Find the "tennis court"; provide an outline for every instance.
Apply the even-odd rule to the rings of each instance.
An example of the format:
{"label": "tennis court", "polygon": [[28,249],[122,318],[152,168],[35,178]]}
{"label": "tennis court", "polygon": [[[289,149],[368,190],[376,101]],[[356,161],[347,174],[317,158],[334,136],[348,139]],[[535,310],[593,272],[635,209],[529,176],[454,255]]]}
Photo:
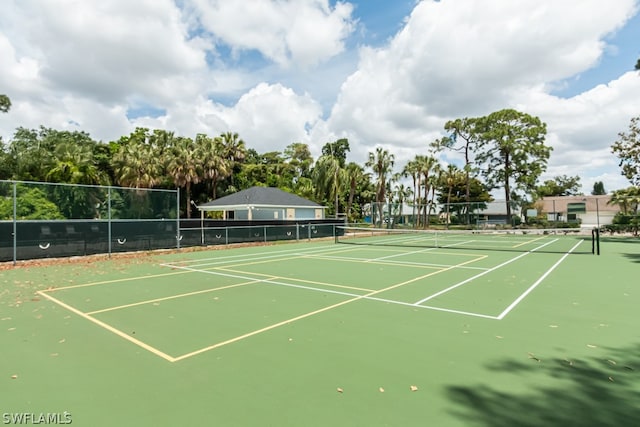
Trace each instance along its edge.
{"label": "tennis court", "polygon": [[67,411],[76,425],[504,425],[587,425],[595,419],[598,425],[619,425],[639,417],[632,404],[640,397],[638,315],[637,269],[639,242],[632,238],[603,239],[603,255],[593,255],[595,244],[590,233],[409,233],[346,229],[334,241],[295,243],[188,252],[142,254],[132,257],[52,263],[0,270],[4,355],[3,414],[61,416]]}

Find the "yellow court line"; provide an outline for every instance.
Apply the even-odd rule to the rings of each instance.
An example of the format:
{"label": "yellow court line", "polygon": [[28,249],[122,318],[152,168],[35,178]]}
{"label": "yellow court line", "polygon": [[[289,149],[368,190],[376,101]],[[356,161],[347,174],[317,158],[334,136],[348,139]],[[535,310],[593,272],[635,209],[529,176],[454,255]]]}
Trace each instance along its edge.
{"label": "yellow court line", "polygon": [[183,360],[203,353],[253,336],[291,323],[356,301],[370,297],[377,294],[403,286],[463,265],[477,261],[487,256],[481,256],[476,259],[468,261],[414,278],[388,287],[380,290],[375,291],[340,302],[317,310],[282,321],[260,329],[214,344],[174,358],[175,362]]}
{"label": "yellow court line", "polygon": [[136,345],[170,362],[176,362],[175,358],[121,331],[75,308],[53,297],[42,291],[38,291],[37,293],[64,308],[94,323]]}
{"label": "yellow court line", "polygon": [[261,281],[266,280],[286,280],[305,283],[321,285],[325,286],[332,287],[355,290],[369,292],[375,291],[372,289],[353,287],[344,285],[340,285],[322,282],[300,279],[293,278],[284,276],[274,276],[266,274],[250,272],[241,271],[241,270],[228,269],[223,267],[219,267],[218,270],[221,270],[234,273],[249,275],[264,276],[269,278],[267,279],[261,279]]}
{"label": "yellow court line", "polygon": [[174,275],[189,273],[193,273],[195,271],[188,271],[183,270],[179,271],[152,275],[132,277],[111,280],[96,282],[85,283],[85,284],[72,285],[45,290],[42,292],[52,292],[69,289],[94,286],[107,284],[123,282],[146,279]]}
{"label": "yellow court line", "polygon": [[[137,306],[157,302],[169,300],[184,297],[206,293],[222,290],[253,284],[258,283],[263,281],[263,279],[257,279],[251,281],[230,285],[225,286],[186,293],[148,300],[117,306],[99,310],[94,311],[85,313],[88,315],[91,315]],[[274,278],[268,280],[274,279],[277,277],[272,277]]]}

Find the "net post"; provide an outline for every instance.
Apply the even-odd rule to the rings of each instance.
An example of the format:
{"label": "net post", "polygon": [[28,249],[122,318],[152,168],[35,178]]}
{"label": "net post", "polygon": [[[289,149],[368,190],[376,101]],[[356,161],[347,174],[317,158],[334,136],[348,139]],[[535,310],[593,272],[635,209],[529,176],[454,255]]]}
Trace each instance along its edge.
{"label": "net post", "polygon": [[595,232],[596,242],[596,251],[597,255],[600,255],[600,233],[599,228],[596,228]]}

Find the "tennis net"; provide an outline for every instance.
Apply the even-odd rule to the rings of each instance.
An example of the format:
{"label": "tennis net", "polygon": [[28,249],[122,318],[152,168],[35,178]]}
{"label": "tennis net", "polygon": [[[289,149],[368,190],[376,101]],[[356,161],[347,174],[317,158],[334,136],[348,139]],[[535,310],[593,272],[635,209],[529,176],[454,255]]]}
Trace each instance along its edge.
{"label": "tennis net", "polygon": [[336,227],[335,243],[422,248],[467,249],[523,252],[576,253],[599,253],[599,234],[597,230],[565,229],[520,229],[498,230],[433,230],[389,229],[362,227],[350,227]]}

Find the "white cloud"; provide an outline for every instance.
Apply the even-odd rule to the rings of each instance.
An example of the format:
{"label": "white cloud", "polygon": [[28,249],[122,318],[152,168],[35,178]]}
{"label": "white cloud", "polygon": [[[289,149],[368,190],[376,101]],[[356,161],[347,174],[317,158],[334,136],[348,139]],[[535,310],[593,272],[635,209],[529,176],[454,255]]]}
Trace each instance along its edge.
{"label": "white cloud", "polygon": [[[640,77],[632,72],[567,100],[549,94],[552,89],[599,65],[604,53],[616,51],[610,37],[636,12],[638,1],[552,0],[424,0],[418,3],[402,28],[384,47],[360,47],[357,62],[347,60],[355,53],[344,51],[357,23],[357,9],[348,3],[323,0],[253,0],[241,1],[203,0],[106,0],[99,2],[64,0],[4,0],[0,17],[0,92],[9,94],[14,105],[9,114],[0,114],[0,135],[8,139],[18,126],[31,127],[78,128],[105,142],[129,133],[137,126],[160,127],[188,136],[203,132],[213,135],[229,130],[239,133],[249,147],[261,152],[281,150],[293,142],[307,142],[317,158],[324,143],[347,136],[351,146],[349,159],[364,164],[368,153],[381,145],[396,155],[397,169],[416,154],[426,154],[428,143],[443,135],[443,125],[449,119],[487,114],[502,108],[514,108],[538,116],[548,124],[548,143],[554,147],[546,177],[579,174],[587,192],[595,180],[604,180],[607,190],[627,186],[609,149],[618,132],[627,129],[630,118],[638,114],[637,101],[640,97]],[[144,104],[164,112],[160,117],[127,118],[128,110]],[[337,98],[324,120],[321,106]]]}
{"label": "white cloud", "polygon": [[332,9],[327,0],[253,0],[239,1],[217,0],[190,0],[204,28],[213,35],[214,39],[225,43],[237,51],[246,50],[256,50],[266,57],[282,66],[293,64],[305,68],[316,65],[344,51],[344,40],[355,29],[351,14],[353,9],[350,4],[338,2]]}
{"label": "white cloud", "polygon": [[[550,140],[559,145],[552,155],[550,169],[570,174],[570,170],[589,171],[600,167],[593,155],[607,149],[637,109],[640,81],[635,73],[566,101],[548,94],[550,85],[595,65],[606,49],[605,37],[620,28],[635,11],[635,1],[608,2],[575,0],[558,2],[494,0],[459,0],[455,1],[423,1],[416,6],[406,25],[386,47],[378,49],[362,48],[358,70],[346,80],[328,123],[332,130],[347,129],[356,135],[354,152],[374,151],[376,145],[387,144],[398,153],[399,163],[407,160],[404,156],[421,146],[420,153],[425,153],[429,142],[442,134],[445,122],[451,118],[482,115],[504,108],[518,108],[549,123]],[[611,167],[615,161],[609,154],[607,164]]]}
{"label": "white cloud", "polygon": [[[156,87],[158,80],[162,86],[183,75],[203,70],[206,64],[200,40],[187,40],[187,27],[182,24],[180,11],[171,0],[115,0],[96,2],[79,2],[71,0],[9,1],[8,9],[11,13],[1,18],[3,27],[8,21],[21,25],[9,24],[9,32],[17,55],[37,63],[38,74],[43,84],[48,84],[53,91],[57,89],[79,96],[90,97],[105,102],[121,102],[130,93],[140,93],[153,98],[159,93]],[[174,90],[181,86],[168,84]],[[22,76],[16,76],[17,80],[22,80]]]}
{"label": "white cloud", "polygon": [[229,107],[201,98],[195,103],[180,105],[173,109],[165,116],[154,118],[143,117],[134,121],[135,126],[171,129],[181,134],[190,136],[200,133],[215,135],[229,131],[238,132],[247,145],[261,153],[269,151],[283,151],[286,146],[294,142],[308,143],[318,154],[321,147],[315,146],[309,135],[309,131],[321,117],[320,105],[307,95],[299,95],[279,84],[271,85],[262,83],[243,95],[235,105]]}

